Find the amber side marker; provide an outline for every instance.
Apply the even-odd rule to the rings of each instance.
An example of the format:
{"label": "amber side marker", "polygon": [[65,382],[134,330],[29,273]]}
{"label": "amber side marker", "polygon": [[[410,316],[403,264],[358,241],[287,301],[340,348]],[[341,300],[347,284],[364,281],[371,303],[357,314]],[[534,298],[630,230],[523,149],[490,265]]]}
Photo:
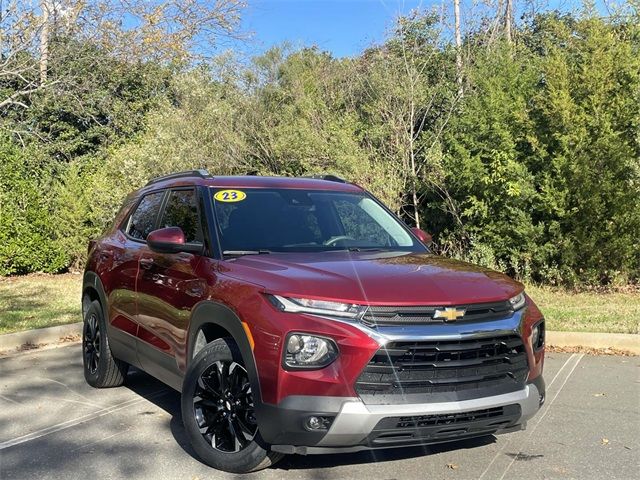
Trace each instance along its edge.
{"label": "amber side marker", "polygon": [[251,349],[254,350],[254,347],[255,343],[253,338],[249,327],[247,323],[246,322],[242,322],[242,325],[245,331],[250,344]]}

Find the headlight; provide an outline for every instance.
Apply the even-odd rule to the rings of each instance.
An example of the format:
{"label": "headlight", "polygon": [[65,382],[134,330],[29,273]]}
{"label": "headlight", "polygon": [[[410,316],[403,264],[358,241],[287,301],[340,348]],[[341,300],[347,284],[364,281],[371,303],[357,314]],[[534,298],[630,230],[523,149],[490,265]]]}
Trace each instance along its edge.
{"label": "headlight", "polygon": [[509,299],[510,304],[512,309],[516,311],[524,307],[526,303],[524,292],[521,293]]}
{"label": "headlight", "polygon": [[338,357],[338,350],[336,345],[332,339],[299,333],[293,333],[288,336],[285,345],[284,360],[284,366],[294,369],[322,368],[333,362]]}
{"label": "headlight", "polygon": [[298,313],[307,313],[332,316],[351,318],[355,318],[363,311],[364,307],[357,305],[330,301],[288,297],[284,297],[277,295],[269,295],[268,297],[272,304],[282,311]]}

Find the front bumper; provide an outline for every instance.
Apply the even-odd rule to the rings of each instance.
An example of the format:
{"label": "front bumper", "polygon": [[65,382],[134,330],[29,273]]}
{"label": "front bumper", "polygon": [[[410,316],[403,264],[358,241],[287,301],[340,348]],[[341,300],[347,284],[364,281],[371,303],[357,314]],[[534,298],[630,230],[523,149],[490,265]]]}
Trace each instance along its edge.
{"label": "front bumper", "polygon": [[[508,317],[488,322],[453,322],[442,324],[412,325],[371,329],[357,323],[332,319],[329,323],[332,327],[343,326],[346,331],[340,341],[341,357],[350,359],[343,364],[337,362],[324,369],[303,374],[283,372],[279,386],[280,392],[290,392],[276,403],[261,403],[255,406],[261,436],[276,452],[305,454],[356,451],[365,449],[420,445],[502,433],[525,428],[527,421],[538,411],[544,400],[545,388],[542,376],[544,349],[534,350],[531,344],[531,327],[543,317],[532,304]],[[485,388],[472,398],[456,395],[434,396],[430,393],[412,393],[375,399],[355,396],[356,390],[349,388],[347,393],[342,393],[340,386],[355,385],[365,365],[361,345],[367,339],[374,341],[367,352],[367,363],[378,348],[397,342],[465,342],[472,340],[518,335],[524,343],[529,367],[527,377],[534,379],[513,386],[516,390]],[[329,430],[312,430],[304,426],[310,416],[321,416],[330,422]]]}
{"label": "front bumper", "polygon": [[[306,454],[344,452],[445,442],[484,435],[506,433],[525,428],[528,420],[535,415],[544,401],[544,380],[539,376],[535,381],[527,384],[524,389],[515,392],[476,399],[453,402],[392,405],[366,405],[358,398],[330,397],[308,397],[302,396],[288,397],[279,407],[271,407],[268,422],[260,427],[265,439],[273,441],[272,449],[277,452]],[[405,429],[401,434],[395,429],[384,434],[384,441],[379,441],[380,425],[399,416],[404,419],[429,416],[439,416],[453,418],[456,414],[484,412],[504,406],[505,416],[486,420],[457,423],[453,426],[445,423],[439,427],[420,427]],[[314,414],[334,417],[331,427],[326,431],[310,431],[304,428],[304,420]]]}

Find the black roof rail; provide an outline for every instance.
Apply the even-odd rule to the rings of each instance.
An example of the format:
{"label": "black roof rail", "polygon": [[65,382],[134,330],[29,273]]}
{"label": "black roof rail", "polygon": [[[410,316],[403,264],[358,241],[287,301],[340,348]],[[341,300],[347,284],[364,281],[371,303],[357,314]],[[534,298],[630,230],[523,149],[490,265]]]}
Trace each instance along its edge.
{"label": "black roof rail", "polygon": [[157,183],[162,181],[189,177],[208,178],[212,177],[206,169],[200,169],[196,170],[193,170],[174,173],[162,176],[156,177],[148,181],[147,186],[153,184]]}
{"label": "black roof rail", "polygon": [[317,179],[335,182],[342,183],[349,183],[349,182],[342,178],[335,175],[329,174],[315,174],[307,177],[305,178]]}

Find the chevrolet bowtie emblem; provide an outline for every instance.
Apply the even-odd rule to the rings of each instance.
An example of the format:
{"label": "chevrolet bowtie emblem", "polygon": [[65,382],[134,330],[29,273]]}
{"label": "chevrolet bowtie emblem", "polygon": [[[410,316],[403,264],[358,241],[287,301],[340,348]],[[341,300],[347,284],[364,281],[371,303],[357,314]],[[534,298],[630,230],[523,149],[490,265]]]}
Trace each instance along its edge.
{"label": "chevrolet bowtie emblem", "polygon": [[448,307],[442,310],[440,309],[436,309],[433,318],[436,319],[443,319],[446,321],[455,321],[460,318],[464,316],[466,309],[460,309]]}

